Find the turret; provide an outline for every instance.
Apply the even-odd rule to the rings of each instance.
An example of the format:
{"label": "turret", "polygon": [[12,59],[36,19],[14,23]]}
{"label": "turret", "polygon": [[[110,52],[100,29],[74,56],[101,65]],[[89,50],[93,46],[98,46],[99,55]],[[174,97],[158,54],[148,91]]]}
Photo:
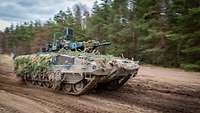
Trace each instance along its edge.
{"label": "turret", "polygon": [[[91,40],[80,42],[73,41],[73,36],[74,32],[73,29],[66,27],[64,31],[64,36],[62,37],[58,40],[55,39],[51,42],[49,42],[47,47],[46,52],[55,52],[61,50],[59,49],[64,49],[74,51],[76,50],[79,51],[91,52],[97,48],[103,46],[110,45],[111,43],[106,41],[102,41],[102,42],[94,40]],[[44,49],[43,50],[44,52]]]}

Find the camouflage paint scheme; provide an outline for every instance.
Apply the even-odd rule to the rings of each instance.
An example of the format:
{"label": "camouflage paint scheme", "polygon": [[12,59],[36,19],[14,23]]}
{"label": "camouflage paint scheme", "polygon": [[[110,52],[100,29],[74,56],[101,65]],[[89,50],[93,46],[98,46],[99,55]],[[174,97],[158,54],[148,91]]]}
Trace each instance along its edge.
{"label": "camouflage paint scheme", "polygon": [[112,90],[117,89],[127,82],[130,77],[134,77],[136,75],[139,68],[138,62],[124,58],[116,57],[109,55],[102,55],[77,51],[73,51],[61,49],[59,52],[35,53],[37,54],[19,56],[15,58],[15,68],[17,75],[23,79],[26,83],[30,84],[37,85],[63,91],[65,93],[75,95],[80,95],[92,90],[93,88],[98,87]]}

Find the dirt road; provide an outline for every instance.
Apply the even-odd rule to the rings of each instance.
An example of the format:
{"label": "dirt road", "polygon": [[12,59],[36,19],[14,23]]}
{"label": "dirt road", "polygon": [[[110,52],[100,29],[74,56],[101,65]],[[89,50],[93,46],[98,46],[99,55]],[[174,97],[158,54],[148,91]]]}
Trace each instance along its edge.
{"label": "dirt road", "polygon": [[14,75],[11,68],[5,64],[1,64],[0,69],[0,113],[200,113],[200,73],[188,72],[183,71],[178,69],[171,69],[152,66],[142,66],[137,77],[130,79],[126,85],[122,88],[117,91],[108,91],[100,90],[94,91],[88,94],[89,95],[75,96],[66,95],[59,93],[55,92],[51,90],[40,88],[36,88],[31,86],[27,86],[15,79]]}

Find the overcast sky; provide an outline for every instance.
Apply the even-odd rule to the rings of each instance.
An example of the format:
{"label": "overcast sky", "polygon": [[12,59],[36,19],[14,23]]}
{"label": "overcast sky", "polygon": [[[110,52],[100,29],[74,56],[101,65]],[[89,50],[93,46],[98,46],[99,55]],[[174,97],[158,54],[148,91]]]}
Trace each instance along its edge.
{"label": "overcast sky", "polygon": [[66,7],[71,7],[75,4],[77,3],[81,3],[85,5],[87,5],[88,9],[91,9],[93,4],[95,0],[0,0],[0,30],[4,30],[5,27],[10,26],[11,23],[15,24],[17,23],[21,23],[25,21],[36,20],[40,19],[40,20],[44,21],[50,19],[48,18],[52,18],[54,14],[55,14],[60,10],[65,10],[68,8]]}

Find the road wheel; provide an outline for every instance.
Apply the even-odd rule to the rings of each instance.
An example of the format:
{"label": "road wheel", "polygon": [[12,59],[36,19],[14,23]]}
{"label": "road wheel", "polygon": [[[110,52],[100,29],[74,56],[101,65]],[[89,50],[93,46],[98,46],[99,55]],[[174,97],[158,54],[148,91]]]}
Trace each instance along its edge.
{"label": "road wheel", "polygon": [[65,83],[64,85],[63,83],[62,89],[64,93],[69,94],[70,93],[72,89],[72,85],[70,84]]}
{"label": "road wheel", "polygon": [[86,85],[84,81],[83,80],[79,82],[74,85],[74,89],[76,92],[80,92],[82,89],[83,91],[83,89],[85,86]]}

